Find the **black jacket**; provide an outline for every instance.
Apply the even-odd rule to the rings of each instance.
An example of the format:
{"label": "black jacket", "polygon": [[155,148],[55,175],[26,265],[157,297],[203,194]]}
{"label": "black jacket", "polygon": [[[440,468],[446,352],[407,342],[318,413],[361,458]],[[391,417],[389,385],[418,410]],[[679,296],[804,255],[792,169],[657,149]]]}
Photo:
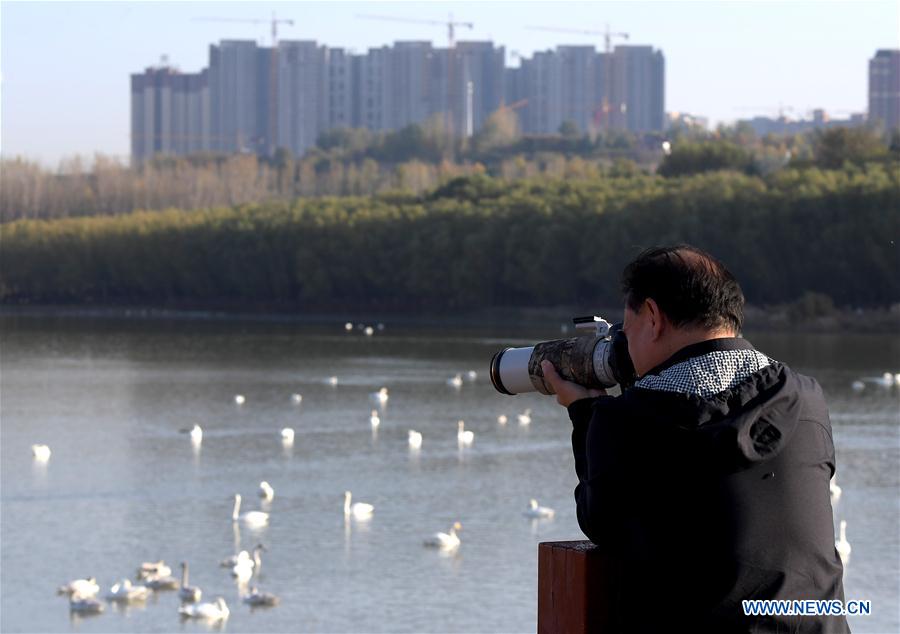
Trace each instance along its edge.
{"label": "black jacket", "polygon": [[743,615],[742,599],[843,599],[841,560],[836,552],[829,484],[835,465],[831,427],[821,388],[814,379],[797,374],[774,360],[720,392],[710,395],[639,387],[652,381],[709,358],[710,352],[752,351],[752,346],[741,338],[706,341],[683,349],[620,396],[578,400],[569,406],[578,484],[575,490],[579,525],[590,540],[617,554],[615,613],[619,631],[766,632],[849,632],[845,617],[752,617]]}

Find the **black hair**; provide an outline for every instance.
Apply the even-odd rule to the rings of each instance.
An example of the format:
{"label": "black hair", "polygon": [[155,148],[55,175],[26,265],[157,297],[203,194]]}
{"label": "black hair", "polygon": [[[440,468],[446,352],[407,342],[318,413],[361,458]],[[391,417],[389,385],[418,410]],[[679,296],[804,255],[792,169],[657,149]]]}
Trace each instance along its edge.
{"label": "black hair", "polygon": [[651,297],[675,327],[699,327],[709,330],[725,328],[732,330],[737,334],[741,331],[743,320],[744,295],[736,279],[721,262],[707,252],[686,244],[672,246],[656,247],[645,250],[623,270],[622,287],[627,305],[634,311],[638,311],[645,300]]}

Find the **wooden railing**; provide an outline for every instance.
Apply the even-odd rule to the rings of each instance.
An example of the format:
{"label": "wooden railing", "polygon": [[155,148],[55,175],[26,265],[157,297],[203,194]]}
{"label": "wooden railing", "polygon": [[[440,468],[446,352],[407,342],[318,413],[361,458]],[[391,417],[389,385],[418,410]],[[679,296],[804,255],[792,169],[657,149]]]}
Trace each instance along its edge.
{"label": "wooden railing", "polygon": [[612,609],[612,560],[609,554],[588,541],[540,542],[538,556],[538,613],[537,628],[538,634],[575,634],[613,632]]}

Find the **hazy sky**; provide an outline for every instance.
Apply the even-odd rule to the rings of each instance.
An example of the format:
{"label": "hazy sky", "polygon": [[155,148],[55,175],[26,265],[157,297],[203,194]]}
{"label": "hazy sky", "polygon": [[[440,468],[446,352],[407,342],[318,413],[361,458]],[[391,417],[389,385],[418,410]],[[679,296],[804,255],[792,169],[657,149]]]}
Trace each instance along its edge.
{"label": "hazy sky", "polygon": [[62,156],[100,152],[125,158],[129,153],[130,75],[158,62],[164,53],[182,71],[195,72],[208,64],[208,45],[222,39],[253,39],[269,45],[270,25],[198,21],[202,17],[270,19],[273,11],[295,24],[279,28],[279,39],[314,39],[329,46],[349,48],[359,52],[398,40],[431,40],[435,45],[446,46],[445,27],[360,19],[359,13],[442,20],[452,13],[456,19],[474,22],[475,29],[459,31],[457,39],[489,39],[524,56],[562,44],[602,44],[602,37],[531,30],[532,25],[601,30],[607,22],[613,30],[630,33],[630,44],[650,44],[664,52],[666,63],[666,109],[708,116],[714,123],[761,114],[777,115],[779,105],[795,109],[787,114],[802,117],[812,108],[823,107],[837,117],[867,109],[867,63],[878,48],[900,48],[900,5],[897,1],[791,2],[758,1],[738,2],[637,1],[623,2],[518,2],[55,2],[0,2],[0,92],[0,150],[4,156],[23,155],[55,167]]}

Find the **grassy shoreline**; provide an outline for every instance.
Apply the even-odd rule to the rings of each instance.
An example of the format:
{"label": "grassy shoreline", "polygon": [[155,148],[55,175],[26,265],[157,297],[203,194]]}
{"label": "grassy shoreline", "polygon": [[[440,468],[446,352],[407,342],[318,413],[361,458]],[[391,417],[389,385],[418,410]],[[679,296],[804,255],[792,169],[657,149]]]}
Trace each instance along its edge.
{"label": "grassy shoreline", "polygon": [[[548,327],[557,328],[570,322],[571,317],[587,314],[599,314],[612,322],[621,319],[621,307],[593,308],[571,305],[540,307],[510,307],[454,311],[416,310],[389,310],[369,311],[347,308],[317,311],[301,311],[297,306],[185,305],[152,306],[148,305],[64,305],[38,304],[20,305],[0,304],[0,317],[23,318],[106,319],[279,323],[317,326],[349,322],[375,325],[380,322],[396,325],[411,325],[425,329],[434,328],[475,329],[487,327],[506,327],[513,329]],[[747,306],[745,310],[745,330],[757,332],[803,332],[832,333],[851,331],[855,333],[900,334],[900,304],[878,309],[835,309],[824,315],[797,315],[795,303],[770,307]]]}
{"label": "grassy shoreline", "polygon": [[807,305],[792,311],[789,319],[834,315],[834,306],[877,307],[900,302],[896,238],[900,233],[900,175],[879,164],[841,170],[785,170],[767,179],[728,171],[670,178],[643,176],[586,182],[539,180],[507,184],[488,177],[459,179],[425,196],[317,199],[227,208],[134,213],[124,216],[0,224],[0,303],[15,304],[147,305],[207,310],[224,301],[226,310],[329,311],[365,306],[367,311],[476,310],[489,307],[579,304],[619,305],[618,280],[623,266],[645,247],[687,241],[719,257],[741,282],[746,296],[762,306],[792,303],[808,294]]}

